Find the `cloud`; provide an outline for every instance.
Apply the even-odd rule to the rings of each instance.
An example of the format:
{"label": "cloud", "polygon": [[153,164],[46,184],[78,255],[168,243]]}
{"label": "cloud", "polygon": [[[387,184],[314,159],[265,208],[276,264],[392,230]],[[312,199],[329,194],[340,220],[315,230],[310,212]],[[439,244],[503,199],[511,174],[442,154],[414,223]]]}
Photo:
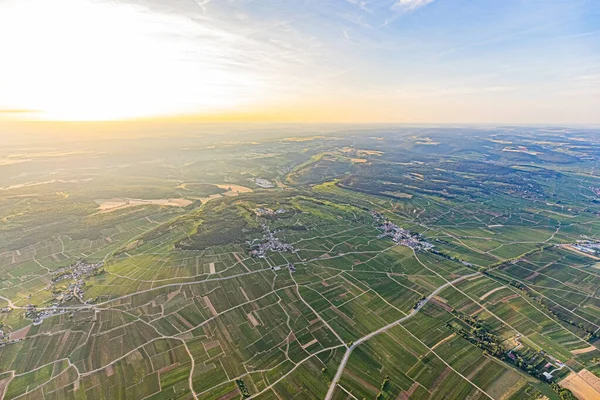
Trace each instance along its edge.
{"label": "cloud", "polygon": [[[50,3],[45,0],[0,0],[0,37],[12,37],[11,41],[0,41],[0,52],[9,62],[0,64],[0,117],[27,114],[16,110],[40,110],[40,118],[63,120],[100,120],[194,113],[210,113],[245,107],[289,96],[311,76],[309,69],[320,50],[318,40],[295,29],[279,16],[241,23],[238,17],[245,8],[225,7],[208,0],[196,0],[185,4],[184,8],[166,7],[156,0],[137,5],[137,1],[58,0]],[[211,12],[204,13],[204,9],[209,3]]]}
{"label": "cloud", "polygon": [[204,12],[206,12],[206,8],[209,3],[211,3],[212,0],[194,0],[202,10]]}
{"label": "cloud", "polygon": [[505,39],[504,35],[500,37],[491,39],[477,42],[464,45],[448,49],[440,53],[439,56],[443,56],[447,55],[464,50],[488,45],[501,42]]}
{"label": "cloud", "polygon": [[[510,32],[500,36],[488,39],[451,48],[444,51],[438,55],[442,56],[469,49],[485,46],[498,43],[509,40],[514,40],[523,36],[527,36],[537,32],[547,30],[554,27],[556,25],[543,25],[545,26],[529,28],[520,31],[516,31]],[[588,34],[584,34],[584,36],[594,34],[594,32],[589,32]],[[571,38],[578,36],[570,36]]]}
{"label": "cloud", "polygon": [[397,98],[418,99],[424,99],[431,98],[435,99],[446,98],[463,98],[467,96],[475,96],[475,98],[483,98],[480,96],[499,95],[509,93],[513,93],[528,90],[534,90],[534,86],[504,85],[482,85],[475,86],[471,85],[443,87],[439,85],[431,86],[413,86],[395,90],[394,93]]}
{"label": "cloud", "polygon": [[436,0],[397,0],[395,4],[392,6],[392,10],[397,11],[395,12],[405,13],[414,11],[419,8],[423,7],[435,1]]}
{"label": "cloud", "polygon": [[369,9],[367,7],[367,1],[353,0],[346,0],[347,2],[356,6],[357,6],[364,11],[369,11]]}
{"label": "cloud", "polygon": [[399,18],[404,14],[410,13],[429,4],[434,2],[436,0],[395,0],[394,4],[390,8],[393,13],[393,15],[385,20],[382,26],[385,26],[395,21]]}

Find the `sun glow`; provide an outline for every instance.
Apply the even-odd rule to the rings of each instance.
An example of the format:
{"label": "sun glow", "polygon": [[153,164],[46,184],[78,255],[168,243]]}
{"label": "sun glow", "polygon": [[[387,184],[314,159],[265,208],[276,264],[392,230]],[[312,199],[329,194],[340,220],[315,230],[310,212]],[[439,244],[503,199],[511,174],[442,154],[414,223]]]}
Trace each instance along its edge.
{"label": "sun glow", "polygon": [[[121,4],[95,2],[91,0],[9,0],[0,6],[0,53],[3,59],[0,65],[0,108],[10,109],[39,110],[34,114],[37,118],[55,120],[111,120],[188,113],[207,113],[229,109],[244,103],[266,89],[259,78],[250,68],[240,68],[233,65],[243,63],[235,47],[236,38],[221,30],[174,15],[154,14],[140,7]],[[205,40],[192,40],[200,36]]]}

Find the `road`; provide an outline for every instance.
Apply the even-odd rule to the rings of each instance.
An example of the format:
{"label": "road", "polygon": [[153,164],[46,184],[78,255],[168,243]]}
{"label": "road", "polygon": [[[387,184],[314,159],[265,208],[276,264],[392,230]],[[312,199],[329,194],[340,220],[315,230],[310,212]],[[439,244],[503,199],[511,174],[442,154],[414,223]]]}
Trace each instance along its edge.
{"label": "road", "polygon": [[0,300],[3,300],[7,302],[9,307],[12,308],[17,308],[11,300],[5,297],[1,296],[0,295]]}
{"label": "road", "polygon": [[477,272],[475,273],[463,276],[445,284],[439,287],[423,300],[419,304],[416,308],[412,310],[409,314],[399,319],[394,322],[368,334],[357,340],[348,348],[342,360],[334,378],[331,383],[328,391],[324,400],[330,400],[341,377],[352,352],[358,345],[374,337],[407,320],[417,314],[433,297],[446,288],[460,282],[460,281],[474,277],[481,273]]}

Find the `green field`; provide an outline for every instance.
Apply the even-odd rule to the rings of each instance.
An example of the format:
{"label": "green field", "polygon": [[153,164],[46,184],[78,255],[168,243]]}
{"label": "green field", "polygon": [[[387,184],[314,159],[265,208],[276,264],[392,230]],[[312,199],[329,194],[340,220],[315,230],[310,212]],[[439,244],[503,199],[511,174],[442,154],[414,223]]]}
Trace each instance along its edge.
{"label": "green field", "polygon": [[[65,156],[76,168],[64,168],[64,159],[50,159],[0,166],[0,398],[8,399],[303,399],[527,399],[560,398],[549,385],[577,372],[591,380],[600,379],[600,257],[572,246],[583,240],[594,244],[600,237],[597,196],[590,188],[600,187],[595,160],[600,158],[600,145],[591,131],[578,132],[583,141],[571,141],[568,135],[540,130],[469,130],[452,136],[433,128],[379,130],[375,128],[359,132],[332,131],[318,140],[289,140],[290,134],[261,133],[252,146],[243,138],[176,136],[171,143],[137,149],[132,159],[108,143],[97,144],[98,157]],[[542,148],[537,156],[502,151],[499,140]],[[386,221],[404,229],[398,244],[382,226]],[[414,137],[429,137],[441,147],[417,145]],[[256,177],[276,182],[271,189],[255,185]],[[95,268],[78,273],[78,262]],[[62,143],[78,150],[84,143]],[[0,149],[7,157],[18,149]]]}

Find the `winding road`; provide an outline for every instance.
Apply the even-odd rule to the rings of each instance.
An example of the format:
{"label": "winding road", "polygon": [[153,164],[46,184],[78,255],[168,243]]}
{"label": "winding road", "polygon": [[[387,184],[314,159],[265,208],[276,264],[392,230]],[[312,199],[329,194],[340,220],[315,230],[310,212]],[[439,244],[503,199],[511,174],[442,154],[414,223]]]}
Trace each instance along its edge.
{"label": "winding road", "polygon": [[334,378],[331,383],[328,391],[324,400],[330,400],[341,377],[352,352],[358,345],[374,337],[407,320],[415,315],[435,296],[443,290],[448,287],[467,279],[480,275],[480,272],[474,273],[460,277],[439,287],[423,300],[407,315],[379,329],[368,334],[357,340],[350,346],[348,348],[342,360]]}

